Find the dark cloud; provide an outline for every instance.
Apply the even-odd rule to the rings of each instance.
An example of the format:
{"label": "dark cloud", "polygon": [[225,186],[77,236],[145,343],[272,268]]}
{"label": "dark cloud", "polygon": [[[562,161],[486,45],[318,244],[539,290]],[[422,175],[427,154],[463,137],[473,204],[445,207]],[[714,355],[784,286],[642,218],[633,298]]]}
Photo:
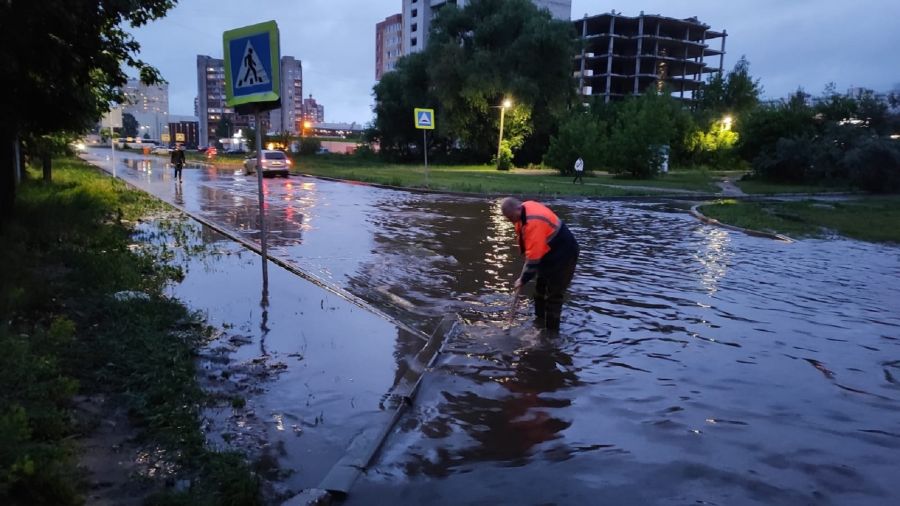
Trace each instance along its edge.
{"label": "dark cloud", "polygon": [[[859,85],[887,91],[900,81],[900,32],[895,28],[900,15],[900,0],[729,0],[645,0],[635,7],[633,2],[612,3],[593,0],[573,0],[573,17],[616,10],[634,16],[641,10],[676,17],[696,16],[716,29],[728,29],[726,68],[744,53],[751,61],[753,74],[761,78],[768,97],[780,97],[800,86],[818,93],[831,80],[841,89]],[[224,30],[275,18],[281,30],[282,54],[298,57],[304,62],[305,94],[312,93],[325,106],[328,121],[368,121],[371,116],[371,88],[374,83],[375,23],[400,10],[402,0],[263,0],[255,1],[183,0],[165,19],[136,31],[145,59],[159,68],[170,83],[171,110],[175,114],[191,114],[196,93],[195,61],[197,53],[221,57],[221,35]]]}

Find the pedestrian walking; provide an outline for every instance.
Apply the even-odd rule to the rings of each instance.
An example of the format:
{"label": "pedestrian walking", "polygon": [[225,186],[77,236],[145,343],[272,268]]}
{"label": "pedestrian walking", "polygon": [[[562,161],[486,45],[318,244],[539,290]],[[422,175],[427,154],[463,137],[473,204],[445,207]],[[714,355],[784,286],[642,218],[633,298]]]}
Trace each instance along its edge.
{"label": "pedestrian walking", "polygon": [[501,201],[501,211],[505,218],[514,224],[520,252],[525,256],[525,264],[521,273],[514,286],[516,298],[531,279],[536,278],[534,296],[535,326],[555,332],[559,330],[564,295],[573,277],[579,254],[579,246],[576,240],[563,221],[547,207],[535,201],[522,202],[509,196]]}
{"label": "pedestrian walking", "polygon": [[175,178],[180,184],[182,180],[182,173],[183,167],[185,163],[185,156],[182,144],[177,144],[175,150],[171,154],[171,164],[173,165],[174,169]]}
{"label": "pedestrian walking", "polygon": [[574,164],[575,177],[573,181],[573,185],[580,180],[582,185],[584,183],[582,178],[584,169],[584,164],[583,160],[580,156]]}

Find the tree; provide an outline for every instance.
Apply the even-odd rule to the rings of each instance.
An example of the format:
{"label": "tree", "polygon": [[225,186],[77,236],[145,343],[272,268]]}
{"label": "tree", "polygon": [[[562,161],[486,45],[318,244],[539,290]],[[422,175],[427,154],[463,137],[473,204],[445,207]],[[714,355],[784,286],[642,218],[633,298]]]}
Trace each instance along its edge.
{"label": "tree", "polygon": [[140,125],[136,119],[132,114],[128,113],[124,113],[122,119],[123,132],[126,137],[138,137],[139,133],[139,129]]}
{"label": "tree", "polygon": [[413,108],[421,107],[437,109],[436,131],[432,131],[434,143],[435,137],[440,138],[446,130],[443,111],[429,92],[429,85],[426,56],[421,53],[414,53],[399,60],[394,71],[385,74],[382,79],[374,88],[376,102],[374,107],[375,119],[369,137],[370,141],[378,141],[383,156],[399,161],[411,161],[415,155],[413,148],[422,144],[422,133],[413,126]]}
{"label": "tree", "polygon": [[714,121],[719,121],[724,115],[730,115],[738,122],[748,113],[758,106],[762,88],[759,79],[753,79],[750,73],[750,62],[743,55],[731,70],[724,76],[717,73],[712,75],[702,90],[699,103],[698,111],[701,118],[700,122],[703,128],[708,129]]}
{"label": "tree", "polygon": [[648,178],[657,174],[662,161],[663,149],[679,139],[679,125],[684,112],[680,104],[668,94],[657,94],[652,88],[641,97],[630,97],[616,107],[616,120],[611,129],[608,141],[608,158],[612,173],[625,174],[638,178]]}
{"label": "tree", "polygon": [[13,153],[16,140],[32,135],[37,136],[66,131],[81,132],[95,124],[112,103],[123,103],[125,98],[121,89],[128,81],[123,65],[137,69],[143,82],[153,84],[162,81],[158,71],[138,58],[140,46],[126,30],[126,26],[137,27],[164,16],[177,0],[90,1],[43,0],[39,2],[15,1],[0,2],[0,66],[5,72],[4,91],[0,96],[0,106],[4,119],[0,126],[0,211],[11,210],[15,194]]}
{"label": "tree", "polygon": [[553,136],[544,159],[545,163],[565,174],[573,173],[575,161],[579,158],[583,158],[586,172],[599,169],[605,156],[608,125],[590,111],[580,109],[575,111],[561,123],[558,134]]}
{"label": "tree", "polygon": [[412,107],[433,107],[437,109],[435,144],[467,153],[473,160],[485,162],[495,156],[498,146],[500,112],[498,108],[505,99],[510,99],[514,106],[505,113],[504,137],[512,150],[521,149],[522,161],[539,161],[567,108],[576,94],[571,65],[575,36],[571,23],[553,19],[548,12],[539,10],[529,0],[480,0],[467,3],[462,9],[449,4],[442,8],[432,24],[427,47],[424,51],[402,58],[395,71],[387,74],[375,88],[376,108],[375,126],[386,154],[408,155],[409,147],[418,143],[410,119]]}
{"label": "tree", "polygon": [[227,138],[231,137],[233,128],[233,123],[230,117],[223,115],[219,121],[216,126],[215,134],[217,138]]}

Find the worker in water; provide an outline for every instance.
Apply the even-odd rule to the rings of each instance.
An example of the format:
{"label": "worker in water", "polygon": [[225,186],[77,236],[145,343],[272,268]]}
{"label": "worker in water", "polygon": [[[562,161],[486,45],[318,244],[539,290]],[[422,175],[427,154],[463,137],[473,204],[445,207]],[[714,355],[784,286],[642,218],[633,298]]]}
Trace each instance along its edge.
{"label": "worker in water", "polygon": [[563,221],[547,207],[535,201],[522,202],[509,196],[501,201],[501,211],[506,218],[515,225],[515,230],[520,250],[526,260],[522,273],[515,283],[514,288],[518,294],[531,279],[536,277],[536,285],[534,295],[535,325],[553,331],[558,331],[560,325],[563,297],[573,277],[579,253],[579,245]]}
{"label": "worker in water", "polygon": [[185,155],[182,144],[177,144],[175,150],[171,154],[171,164],[173,165],[174,169],[175,178],[178,183],[181,183],[182,179],[182,173],[183,167],[185,163]]}

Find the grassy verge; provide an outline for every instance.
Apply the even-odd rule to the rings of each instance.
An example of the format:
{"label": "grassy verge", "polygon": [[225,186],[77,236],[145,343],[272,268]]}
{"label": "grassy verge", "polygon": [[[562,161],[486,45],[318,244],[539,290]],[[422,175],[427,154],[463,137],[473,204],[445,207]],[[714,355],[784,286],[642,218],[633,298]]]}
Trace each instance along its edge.
{"label": "grassy verge", "polygon": [[838,202],[818,202],[810,200],[795,202],[740,202],[732,200],[725,200],[700,207],[701,212],[724,223],[751,229],[780,233],[797,237],[822,237],[832,233],[866,241],[900,243],[900,197],[874,197]]}
{"label": "grassy verge", "polygon": [[[159,504],[257,504],[258,481],[240,455],[208,451],[200,428],[199,411],[205,396],[196,383],[193,354],[208,335],[206,327],[181,304],[162,295],[166,283],[181,276],[179,269],[165,265],[171,251],[142,248],[133,251],[130,223],[151,212],[162,211],[160,203],[102,174],[79,160],[55,160],[53,184],[45,185],[33,180],[21,186],[14,216],[6,218],[0,229],[0,261],[4,267],[0,272],[0,384],[0,504],[82,504],[83,483],[77,472],[77,456],[71,440],[80,429],[71,415],[73,394],[104,394],[126,408],[132,424],[139,427],[142,442],[161,449],[183,477],[195,484],[187,491],[162,495],[153,500]],[[121,301],[111,295],[125,291],[143,292],[148,297]]]}
{"label": "grassy verge", "polygon": [[757,194],[764,195],[768,194],[815,193],[836,193],[853,191],[853,189],[845,185],[833,185],[829,186],[821,185],[780,183],[752,179],[748,180],[739,180],[734,183],[743,191],[748,194]]}
{"label": "grassy verge", "polygon": [[[713,191],[708,174],[698,171],[673,172],[663,177],[650,180],[640,180],[613,177],[605,174],[584,176],[585,184],[574,185],[571,177],[560,176],[554,172],[539,170],[517,170],[506,172],[497,171],[493,166],[481,165],[436,165],[429,167],[427,187],[431,189],[481,194],[488,193],[504,193],[534,195],[629,196],[660,195],[660,192],[646,189],[650,187],[708,192]],[[364,160],[355,157],[336,155],[318,155],[295,158],[295,171],[300,173],[395,186],[413,188],[426,188],[425,168],[420,165],[404,165]]]}

